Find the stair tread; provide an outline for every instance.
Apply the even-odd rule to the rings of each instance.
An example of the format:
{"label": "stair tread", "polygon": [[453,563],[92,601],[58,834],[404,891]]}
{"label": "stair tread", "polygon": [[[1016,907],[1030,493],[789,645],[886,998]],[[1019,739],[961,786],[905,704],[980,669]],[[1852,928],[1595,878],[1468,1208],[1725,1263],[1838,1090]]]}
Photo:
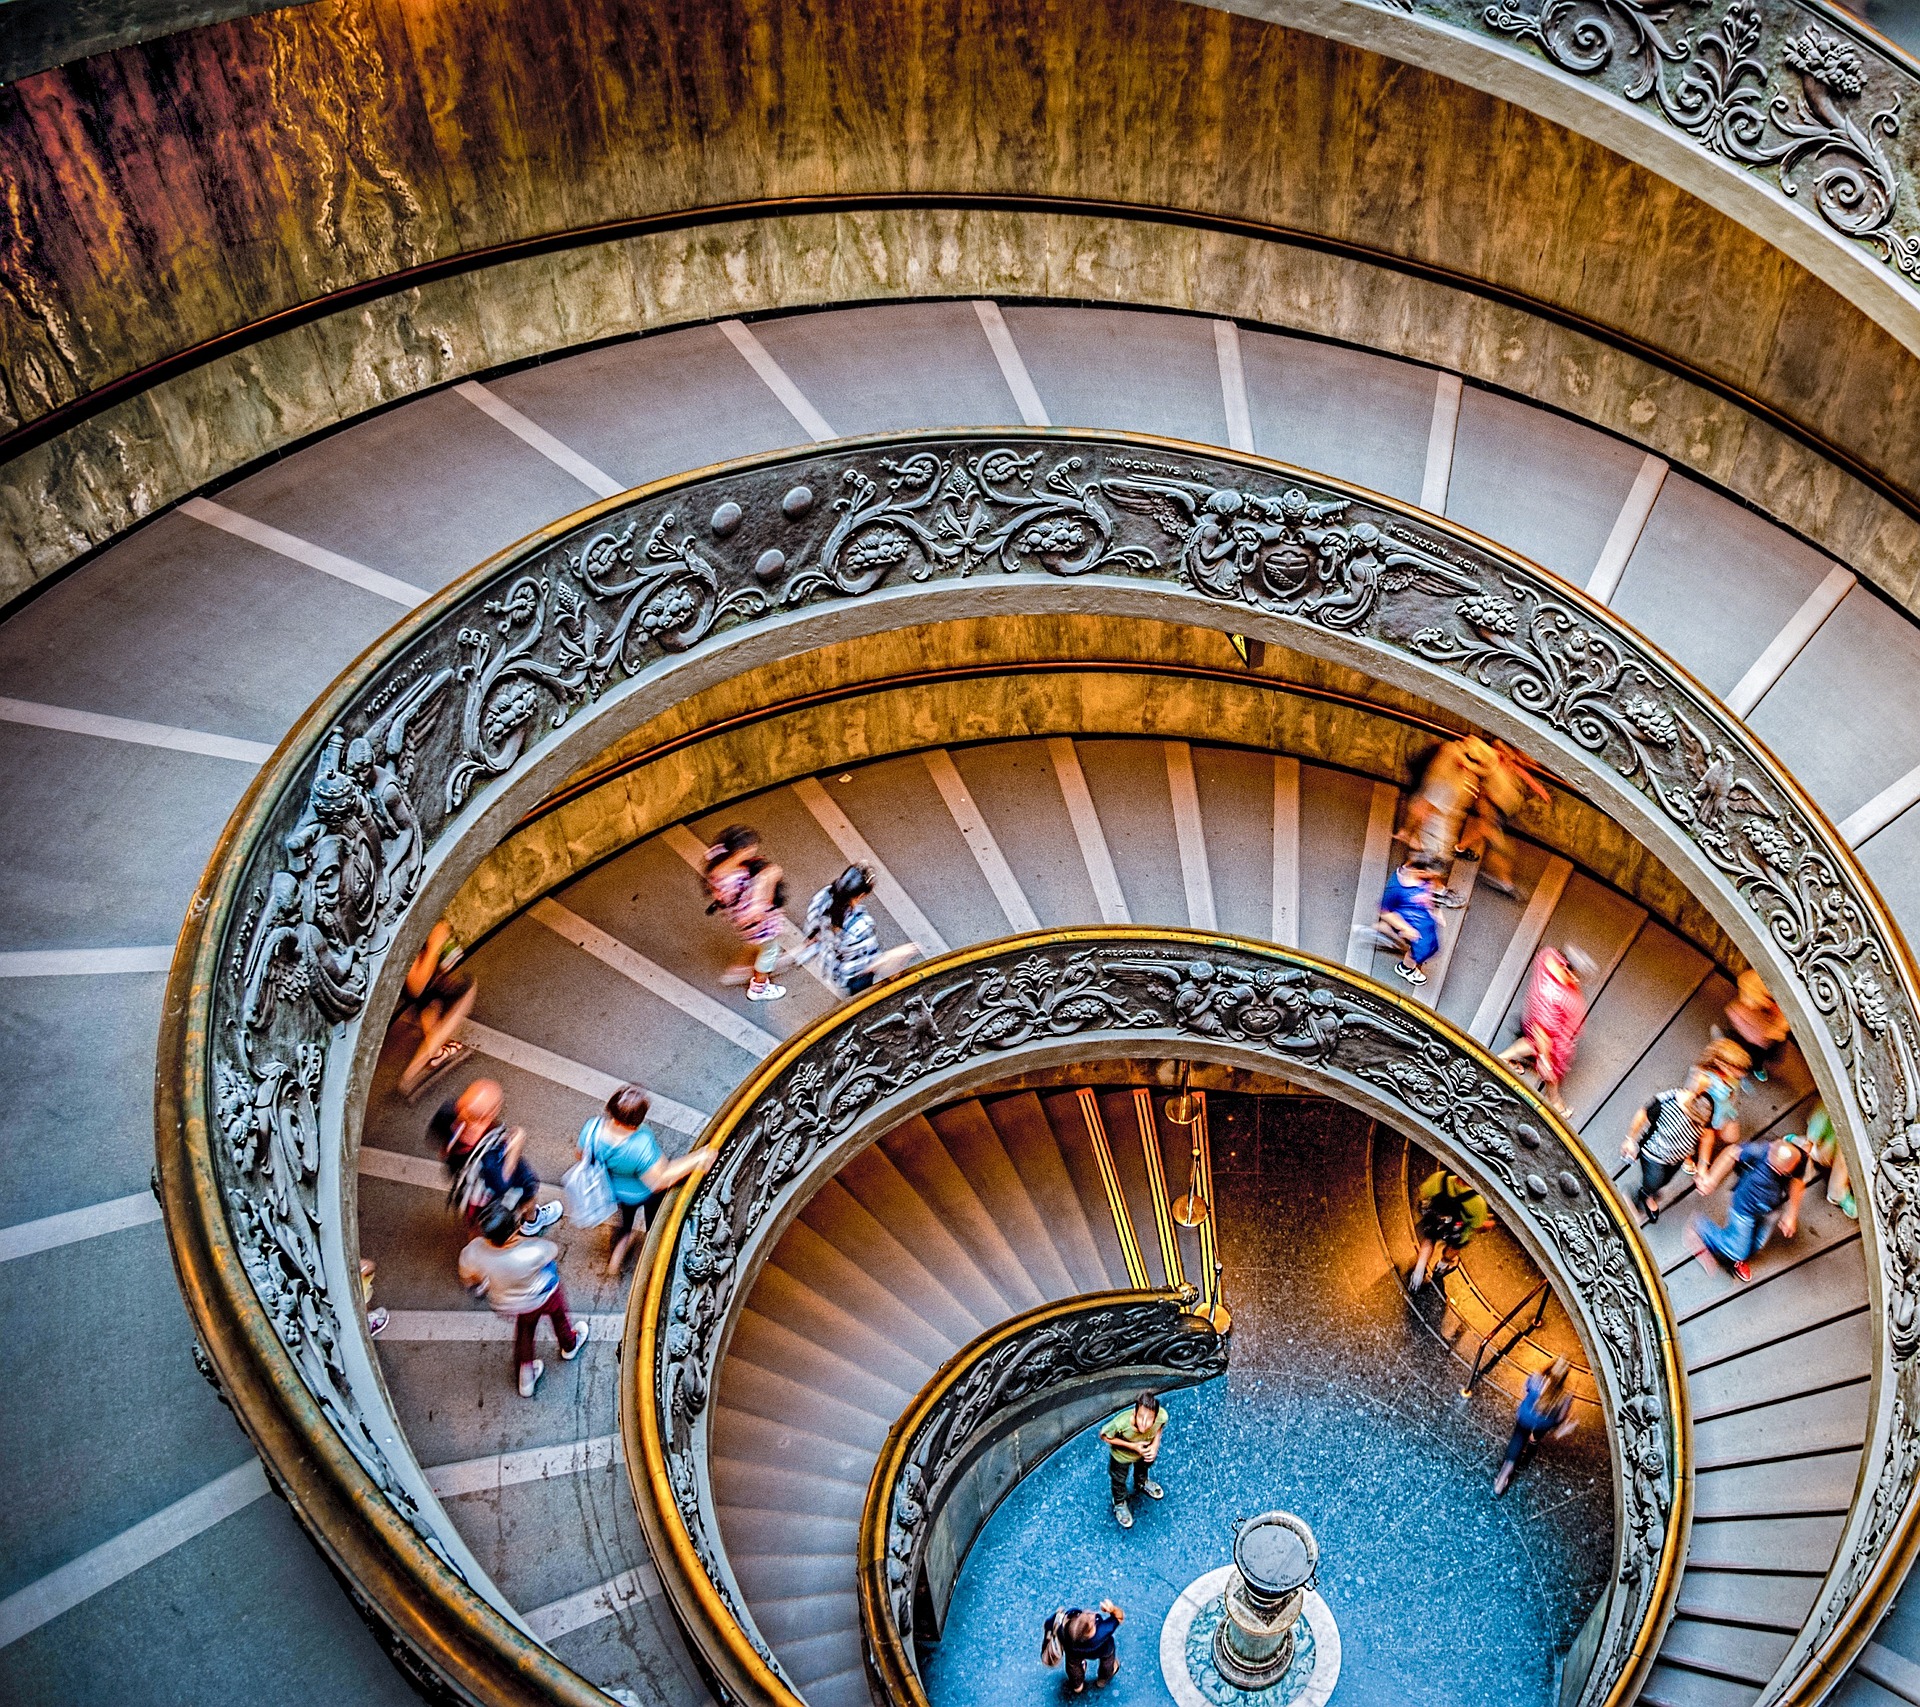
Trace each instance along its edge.
{"label": "stair tread", "polygon": [[902,1387],[856,1359],[820,1345],[781,1322],[759,1312],[750,1300],[738,1313],[727,1356],[741,1356],[765,1369],[784,1374],[816,1390],[827,1392],[891,1420],[909,1405],[918,1387]]}
{"label": "stair tread", "polygon": [[932,1362],[771,1261],[761,1269],[749,1298],[749,1307],[827,1353],[869,1369],[891,1385],[910,1393],[918,1392],[943,1358]]}
{"label": "stair tread", "polygon": [[910,1247],[836,1178],[825,1183],[802,1209],[800,1219],[899,1300],[912,1299],[910,1308],[958,1345],[965,1344],[1005,1312],[999,1298],[983,1283],[949,1273],[939,1276],[922,1259],[922,1251]]}
{"label": "stair tread", "polygon": [[[788,1228],[769,1257],[767,1270],[777,1270],[819,1299],[823,1308],[836,1311],[864,1325],[930,1369],[936,1368],[964,1338],[955,1338],[953,1330],[970,1320],[949,1300],[936,1310],[938,1321],[908,1306],[897,1292],[809,1224],[804,1215]],[[942,1305],[942,1300],[917,1299],[917,1303]]]}
{"label": "stair tread", "polygon": [[1857,1377],[1870,1372],[1872,1349],[1871,1320],[1863,1302],[1860,1311],[1809,1332],[1762,1347],[1695,1373],[1689,1377],[1689,1389],[1696,1420],[1735,1405],[1745,1406],[1791,1396],[1828,1383]]}
{"label": "stair tread", "polygon": [[1864,1444],[1869,1421],[1869,1382],[1864,1379],[1813,1395],[1781,1400],[1718,1418],[1695,1422],[1694,1457],[1698,1471],[1724,1464],[1840,1450]]}
{"label": "stair tread", "polygon": [[1695,1521],[1718,1518],[1831,1513],[1845,1510],[1852,1500],[1861,1452],[1855,1448],[1789,1460],[1783,1464],[1748,1465],[1735,1468],[1700,1471],[1695,1485]]}
{"label": "stair tread", "polygon": [[1099,1290],[1105,1283],[1104,1266],[1054,1133],[1035,1093],[1028,1092],[995,1100],[986,1107],[1004,1151],[1024,1183],[1067,1270],[1075,1292]]}
{"label": "stair tread", "polygon": [[1737,1681],[1759,1686],[1771,1676],[1792,1645],[1792,1635],[1702,1621],[1682,1613],[1675,1616],[1660,1645],[1660,1657],[1669,1663],[1685,1663]]}
{"label": "stair tread", "polygon": [[776,1422],[791,1419],[811,1432],[869,1447],[877,1453],[890,1427],[891,1421],[777,1372],[764,1370],[744,1358],[730,1355],[724,1360],[719,1378],[720,1394],[725,1405]]}
{"label": "stair tread", "polygon": [[728,1404],[723,1386],[721,1402],[715,1406],[711,1438],[715,1456],[743,1466],[781,1466],[791,1463],[795,1454],[803,1454],[818,1474],[864,1488],[879,1450],[857,1442],[829,1437],[802,1428],[789,1419],[770,1419]]}
{"label": "stair tread", "polygon": [[908,1204],[917,1224],[944,1246],[950,1247],[991,1298],[992,1322],[1044,1302],[1048,1295],[981,1196],[986,1187],[949,1145],[945,1135],[927,1117],[917,1117],[888,1134],[877,1147],[889,1172],[892,1196]]}

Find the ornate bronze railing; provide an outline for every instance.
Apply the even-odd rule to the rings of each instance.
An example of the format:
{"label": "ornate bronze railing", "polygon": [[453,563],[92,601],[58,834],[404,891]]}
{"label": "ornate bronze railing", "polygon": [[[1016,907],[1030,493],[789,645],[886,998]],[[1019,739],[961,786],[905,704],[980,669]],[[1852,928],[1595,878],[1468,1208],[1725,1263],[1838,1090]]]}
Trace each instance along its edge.
{"label": "ornate bronze railing", "polygon": [[1686,1406],[1666,1295],[1604,1174],[1534,1095],[1471,1040],[1425,1009],[1350,971],[1301,953],[1226,937],[1150,927],[1083,927],[1011,938],[942,956],[824,1016],[769,1056],[715,1117],[706,1135],[723,1146],[715,1168],[675,1200],[650,1239],[647,1280],[630,1298],[623,1372],[628,1463],[654,1563],[704,1664],[735,1699],[791,1704],[800,1698],[757,1628],[730,1570],[708,1474],[708,1424],[731,1326],[773,1241],[814,1190],[862,1148],[914,1112],[1029,1067],[1147,1053],[1216,1061],[1283,1076],[1367,1108],[1477,1181],[1555,1281],[1584,1342],[1616,1451],[1614,1584],[1586,1704],[1628,1699],[1669,1614],[1689,1512]]}
{"label": "ornate bronze railing", "polygon": [[159,1168],[176,1266],[212,1367],[309,1525],[420,1663],[484,1700],[600,1699],[520,1630],[446,1522],[394,1419],[357,1306],[355,1231],[345,1220],[363,1094],[407,959],[432,918],[495,840],[564,777],[685,694],[818,642],[951,617],[1069,608],[1173,620],[1268,638],[1379,675],[1534,749],[1661,855],[1762,971],[1788,1011],[1859,1181],[1880,1363],[1861,1491],[1812,1614],[1777,1675],[1774,1690],[1817,1689],[1863,1642],[1910,1560],[1920,1437],[1920,1185],[1919,984],[1899,933],[1835,830],[1741,723],[1633,630],[1552,575],[1436,517],[1319,477],[1229,452],[1117,434],[998,430],[917,434],[781,453],[643,488],[558,523],[441,591],[368,651],[293,731],[238,807],[192,904],[169,985],[156,1106]]}
{"label": "ornate bronze railing", "polygon": [[869,1482],[859,1530],[859,1600],[864,1643],[882,1698],[905,1707],[928,1707],[915,1656],[915,1599],[926,1551],[955,1489],[976,1467],[982,1451],[1019,1425],[1044,1425],[1044,1438],[969,1508],[976,1514],[959,1553],[1004,1494],[1059,1442],[1119,1404],[1119,1394],[1145,1386],[1159,1390],[1200,1383],[1226,1371],[1228,1341],[1194,1310],[1198,1291],[1189,1287],[1153,1292],[1122,1290],[1089,1294],[1032,1309],[982,1334],[943,1364],[890,1431]]}

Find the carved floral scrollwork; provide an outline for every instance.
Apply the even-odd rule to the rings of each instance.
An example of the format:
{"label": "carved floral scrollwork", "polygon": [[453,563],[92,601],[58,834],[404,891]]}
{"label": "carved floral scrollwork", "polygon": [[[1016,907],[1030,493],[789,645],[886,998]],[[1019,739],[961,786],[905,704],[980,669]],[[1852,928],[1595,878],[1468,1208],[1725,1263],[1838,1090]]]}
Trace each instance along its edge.
{"label": "carved floral scrollwork", "polygon": [[[887,1100],[985,1057],[1064,1037],[1127,1037],[1148,1028],[1166,1038],[1228,1042],[1270,1055],[1277,1069],[1310,1070],[1361,1086],[1416,1127],[1439,1135],[1508,1191],[1574,1284],[1615,1407],[1625,1468],[1623,1569],[1591,1698],[1598,1699],[1626,1661],[1650,1601],[1673,1509],[1678,1447],[1660,1347],[1659,1317],[1619,1221],[1596,1202],[1577,1161],[1491,1068],[1385,996],[1311,963],[1197,939],[1178,942],[1117,935],[1023,942],[929,971],[817,1037],[737,1116],[718,1163],[692,1190],[664,1300],[655,1390],[669,1481],[693,1547],[718,1583],[726,1582],[717,1530],[704,1502],[704,1420],[715,1380],[718,1330],[738,1302],[742,1257],[792,1194],[810,1189],[813,1167]],[[892,1532],[903,1595],[936,1476],[931,1455],[899,1497]],[[1042,1338],[981,1367],[975,1401],[1001,1376],[1060,1353],[1060,1340]]]}
{"label": "carved floral scrollwork", "polygon": [[948,1384],[902,1446],[898,1474],[884,1495],[888,1519],[885,1546],[886,1607],[900,1643],[911,1648],[914,1592],[928,1530],[946,1495],[950,1479],[996,1419],[1046,1391],[1081,1377],[1125,1369],[1165,1371],[1196,1382],[1226,1371],[1228,1342],[1170,1298],[1097,1303],[1032,1324],[965,1363],[957,1375],[942,1371]]}
{"label": "carved floral scrollwork", "polygon": [[1765,174],[1786,196],[1808,200],[1823,223],[1840,236],[1861,241],[1909,279],[1920,280],[1920,216],[1910,150],[1889,152],[1901,139],[1901,98],[1913,90],[1913,74],[1898,61],[1839,31],[1832,18],[1788,0],[1732,0],[1697,6],[1674,0],[1504,0],[1491,6],[1462,0],[1425,0],[1416,8],[1391,0],[1396,9],[1434,11],[1450,21],[1533,46],[1558,69],[1602,84],[1629,102],[1648,103],[1670,124],[1715,154]]}

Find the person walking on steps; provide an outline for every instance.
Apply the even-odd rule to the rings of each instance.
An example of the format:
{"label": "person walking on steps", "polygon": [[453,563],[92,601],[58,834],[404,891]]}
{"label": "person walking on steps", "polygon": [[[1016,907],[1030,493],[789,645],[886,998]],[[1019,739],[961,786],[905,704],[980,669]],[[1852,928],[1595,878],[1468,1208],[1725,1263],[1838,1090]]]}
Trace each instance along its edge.
{"label": "person walking on steps", "polygon": [[1059,1608],[1044,1622],[1041,1658],[1043,1666],[1063,1665],[1068,1693],[1077,1695],[1085,1690],[1085,1668],[1090,1661],[1096,1665],[1095,1687],[1105,1688],[1118,1672],[1117,1631],[1125,1619],[1124,1610],[1110,1600],[1102,1600],[1097,1611]]}
{"label": "person walking on steps", "polygon": [[1528,1378],[1516,1410],[1516,1418],[1503,1461],[1492,1484],[1495,1498],[1504,1497],[1513,1480],[1543,1438],[1564,1439],[1575,1428],[1571,1415],[1572,1399],[1565,1386],[1571,1369],[1566,1357],[1556,1358],[1548,1371],[1536,1373]]}
{"label": "person walking on steps", "polygon": [[[1808,1159],[1801,1178],[1807,1186],[1814,1184],[1822,1173],[1827,1175],[1826,1200],[1834,1205],[1849,1219],[1858,1219],[1858,1204],[1850,1182],[1846,1159],[1839,1147],[1830,1116],[1822,1103],[1816,1102],[1808,1117],[1803,1143]],[[1797,1229],[1797,1215],[1792,1226],[1783,1216],[1780,1229],[1784,1236],[1792,1237]]]}
{"label": "person walking on steps", "polygon": [[442,1141],[442,1157],[452,1177],[449,1200],[472,1226],[494,1203],[502,1204],[525,1220],[528,1233],[540,1233],[560,1220],[564,1210],[559,1202],[537,1203],[541,1179],[525,1156],[526,1133],[521,1127],[508,1128],[503,1122],[504,1094],[498,1082],[482,1078],[469,1084],[459,1096],[437,1113],[430,1128]]}
{"label": "person walking on steps", "polygon": [[1398,839],[1405,841],[1411,855],[1428,857],[1443,872],[1452,861],[1466,826],[1467,816],[1479,797],[1485,768],[1494,760],[1494,748],[1480,737],[1460,737],[1442,744],[1428,757],[1418,786],[1408,804],[1404,825]]}
{"label": "person walking on steps", "polygon": [[[1716,1156],[1736,1151],[1740,1143],[1740,1128],[1736,1110],[1736,1098],[1752,1062],[1746,1047],[1730,1038],[1715,1037],[1705,1046],[1695,1064],[1712,1107],[1693,1162],[1685,1169],[1702,1182],[1713,1168]],[[1699,1186],[1704,1194],[1711,1189],[1703,1184]]]}
{"label": "person walking on steps", "polygon": [[1102,1427],[1099,1436],[1110,1452],[1108,1462],[1114,1519],[1124,1530],[1133,1527],[1131,1497],[1136,1492],[1156,1501],[1164,1497],[1164,1489],[1152,1473],[1162,1443],[1168,1415],[1153,1392],[1142,1392],[1131,1407],[1112,1416]]}
{"label": "person walking on steps", "polygon": [[1459,1254],[1492,1219],[1485,1197],[1460,1175],[1439,1168],[1424,1181],[1418,1193],[1418,1250],[1408,1283],[1410,1293],[1417,1293],[1429,1277],[1437,1282],[1457,1261]]}
{"label": "person walking on steps", "polygon": [[667,1157],[647,1120],[651,1100],[641,1086],[629,1084],[620,1087],[610,1096],[602,1114],[584,1123],[577,1146],[581,1161],[597,1164],[606,1171],[616,1210],[614,1238],[606,1269],[609,1278],[619,1276],[635,1239],[645,1233],[658,1197],[681,1180],[708,1170],[719,1152],[713,1146],[702,1147],[680,1157]]}
{"label": "person walking on steps", "polygon": [[770,977],[779,962],[779,938],[786,922],[782,909],[785,897],[782,868],[761,857],[758,832],[737,824],[724,829],[706,854],[705,879],[709,894],[708,913],[723,912],[744,943],[750,960],[723,975],[724,982],[746,982],[749,1001],[771,1001],[783,998],[787,991]]}
{"label": "person walking on steps", "polygon": [[1498,1055],[1501,1062],[1517,1070],[1530,1067],[1539,1080],[1543,1097],[1564,1119],[1569,1112],[1560,1089],[1572,1065],[1588,1011],[1582,987],[1595,971],[1593,960],[1579,948],[1569,944],[1565,948],[1545,947],[1536,958],[1525,1001],[1521,1036]]}
{"label": "person walking on steps", "polygon": [[1790,1023],[1758,972],[1750,968],[1739,974],[1735,996],[1724,1009],[1724,1016],[1732,1033],[1751,1055],[1750,1076],[1755,1083],[1764,1083],[1778,1063],[1790,1034]]}
{"label": "person walking on steps", "polygon": [[890,976],[921,952],[917,944],[907,943],[881,953],[875,923],[865,903],[873,888],[872,872],[857,864],[848,866],[833,883],[817,892],[808,907],[805,929],[806,942],[795,959],[816,961],[822,978],[843,997],[855,995]]}
{"label": "person walking on steps", "polygon": [[1804,1183],[1805,1154],[1797,1142],[1755,1140],[1725,1154],[1719,1166],[1700,1184],[1703,1194],[1711,1194],[1732,1170],[1738,1175],[1724,1224],[1716,1224],[1697,1214],[1689,1221],[1690,1246],[1706,1267],[1728,1269],[1740,1283],[1751,1280],[1750,1259],[1766,1244],[1776,1218],[1785,1208],[1796,1218]]}
{"label": "person walking on steps", "polygon": [[1512,844],[1507,831],[1508,820],[1524,805],[1529,793],[1545,805],[1552,797],[1539,779],[1533,761],[1501,740],[1492,742],[1492,757],[1480,770],[1480,789],[1457,846],[1459,858],[1481,861],[1480,881],[1504,896],[1514,897]]}
{"label": "person walking on steps", "polygon": [[1662,1207],[1661,1194],[1673,1178],[1694,1161],[1717,1110],[1712,1090],[1722,1082],[1697,1066],[1684,1085],[1658,1094],[1636,1112],[1621,1149],[1622,1158],[1640,1163],[1640,1182],[1637,1198],[1649,1226],[1658,1222]]}
{"label": "person walking on steps", "polygon": [[422,1031],[422,1042],[400,1075],[397,1088],[404,1099],[414,1101],[427,1084],[471,1054],[471,1046],[457,1039],[456,1033],[473,1010],[478,992],[470,976],[454,970],[463,954],[444,919],[434,924],[425,943],[410,967],[405,981],[406,1005],[403,1012]]}
{"label": "person walking on steps", "polygon": [[1418,853],[1392,872],[1381,899],[1377,928],[1385,945],[1402,951],[1393,969],[1408,984],[1419,986],[1429,981],[1423,965],[1437,954],[1442,943],[1437,909],[1442,905],[1443,867],[1431,856]]}
{"label": "person walking on steps", "polygon": [[514,1321],[514,1360],[520,1397],[532,1398],[544,1373],[545,1363],[534,1356],[536,1328],[543,1316],[551,1320],[563,1360],[571,1361],[587,1341],[591,1323],[570,1317],[558,1267],[559,1248],[550,1240],[529,1235],[507,1205],[495,1204],[482,1215],[478,1235],[461,1251],[459,1276],[473,1296],[485,1298],[496,1314]]}

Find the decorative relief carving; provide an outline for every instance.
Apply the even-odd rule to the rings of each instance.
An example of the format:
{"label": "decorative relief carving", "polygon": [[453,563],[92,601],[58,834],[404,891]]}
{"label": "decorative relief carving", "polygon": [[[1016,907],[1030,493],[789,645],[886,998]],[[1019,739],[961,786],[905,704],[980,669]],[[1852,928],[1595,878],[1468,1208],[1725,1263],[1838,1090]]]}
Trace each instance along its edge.
{"label": "decorative relief carving", "polygon": [[899,1472],[888,1499],[885,1562],[887,1608],[902,1646],[912,1648],[914,1590],[928,1528],[947,1492],[947,1483],[976,1440],[1006,1412],[1043,1392],[1077,1378],[1122,1369],[1164,1369],[1198,1381],[1226,1371],[1228,1342],[1169,1298],[1100,1304],[1038,1323],[988,1350],[950,1385],[905,1443]]}
{"label": "decorative relief carving", "polygon": [[1529,44],[1553,65],[1651,110],[1712,153],[1751,168],[1789,196],[1807,203],[1831,232],[1861,242],[1910,280],[1920,281],[1920,209],[1912,144],[1902,135],[1902,97],[1914,88],[1912,69],[1844,30],[1832,15],[1788,0],[1663,0],[1498,0],[1381,0],[1396,11],[1437,16],[1457,26]]}
{"label": "decorative relief carving", "polygon": [[[1436,672],[1475,698],[1499,702],[1642,795],[1652,820],[1718,874],[1773,951],[1769,982],[1799,991],[1846,1071],[1864,1124],[1838,1108],[1860,1150],[1885,1271],[1889,1349],[1906,1362],[1920,1349],[1920,1155],[1915,994],[1845,849],[1776,776],[1739,724],[1550,575],[1511,563],[1431,523],[1313,481],[1167,446],[1002,434],[848,448],[729,473],[615,511],[526,553],[401,634],[312,756],[292,768],[230,857],[245,862],[217,932],[221,971],[212,991],[205,1072],[232,1224],[259,1300],[320,1404],[400,1510],[414,1514],[345,1391],[335,1303],[354,1283],[322,1272],[317,1197],[320,1088],[335,1046],[355,1022],[430,852],[456,812],[514,773],[544,736],[670,655],[747,625],[901,586],[990,574],[1145,581],[1293,624],[1309,650],[1317,633]],[[887,1095],[904,1063],[1086,1030],[1172,1023],[1196,1036],[1235,1035],[1321,1061],[1353,1051],[1372,1021],[1308,985],[1150,971],[1128,984],[1088,966],[1083,982],[1008,965],[997,988],[919,988],[884,1020],[889,1032],[819,1062],[754,1140],[751,1177],[723,1170],[702,1201],[674,1300],[671,1410],[687,1419],[707,1402],[701,1346],[732,1272],[735,1219],[758,1220],[809,1155],[816,1134]],[[1901,1413],[1881,1504],[1902,1515],[1912,1503],[1911,1406]],[[1551,1192],[1544,1200],[1573,1251],[1582,1222]]]}
{"label": "decorative relief carving", "polygon": [[1589,1697],[1599,1700],[1626,1662],[1651,1598],[1672,1509],[1678,1451],[1664,1378],[1657,1309],[1643,1286],[1622,1225],[1594,1201],[1575,1158],[1493,1071],[1386,997],[1305,962],[1278,961],[1226,945],[1158,944],[1118,935],[1114,939],[1009,945],[1006,951],[902,989],[827,1033],[787,1066],[745,1112],[713,1170],[698,1184],[674,1254],[655,1389],[670,1481],[689,1537],[711,1576],[725,1583],[717,1528],[705,1506],[704,1417],[715,1377],[717,1329],[739,1301],[740,1254],[774,1221],[783,1196],[877,1104],[952,1068],[1047,1039],[1124,1035],[1148,1028],[1164,1036],[1228,1041],[1272,1055],[1278,1069],[1307,1066],[1363,1085],[1417,1128],[1441,1134],[1525,1206],[1530,1225],[1572,1278],[1614,1407],[1625,1465],[1623,1571]]}

